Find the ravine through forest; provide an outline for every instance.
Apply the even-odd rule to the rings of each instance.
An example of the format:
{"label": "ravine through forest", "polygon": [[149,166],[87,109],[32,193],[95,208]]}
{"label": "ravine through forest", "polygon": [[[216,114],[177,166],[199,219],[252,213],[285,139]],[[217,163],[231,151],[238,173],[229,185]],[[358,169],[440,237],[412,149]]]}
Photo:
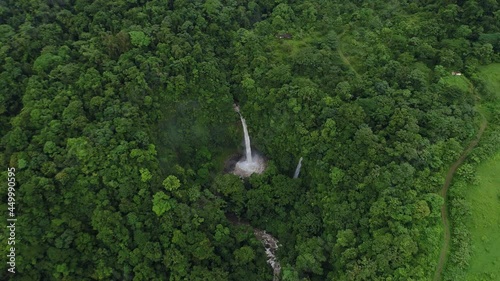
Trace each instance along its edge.
{"label": "ravine through forest", "polygon": [[464,162],[466,158],[473,149],[477,146],[487,125],[487,119],[482,115],[482,121],[478,132],[475,138],[462,153],[457,161],[455,161],[448,171],[446,177],[445,182],[439,194],[444,198],[444,203],[441,209],[441,216],[444,227],[444,241],[441,250],[438,263],[433,280],[435,281],[439,281],[442,274],[449,249],[450,241],[451,237],[450,233],[450,229],[448,213],[447,197],[447,193],[452,180],[455,173],[459,166]]}

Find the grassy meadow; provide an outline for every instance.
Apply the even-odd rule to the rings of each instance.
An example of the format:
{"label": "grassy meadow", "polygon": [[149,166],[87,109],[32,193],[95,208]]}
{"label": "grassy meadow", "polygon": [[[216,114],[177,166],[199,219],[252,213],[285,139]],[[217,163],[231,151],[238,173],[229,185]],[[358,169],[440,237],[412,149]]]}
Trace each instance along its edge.
{"label": "grassy meadow", "polygon": [[[477,280],[500,280],[500,168],[500,148],[495,155],[490,159],[479,165],[477,171],[478,185],[470,186],[465,195],[471,209],[471,219],[467,224],[471,234],[472,252],[470,264],[466,273],[466,280],[476,281]],[[496,63],[481,67],[480,76],[485,83],[487,91],[497,98],[492,101],[487,102],[485,110],[489,120],[491,120],[496,111],[491,109],[497,107],[500,102],[500,64]],[[497,125],[490,122],[490,129],[496,129]]]}
{"label": "grassy meadow", "polygon": [[472,254],[466,280],[500,280],[500,181],[500,152],[496,156],[482,164],[478,167],[477,176],[479,180],[479,185],[471,186],[466,194],[466,198],[470,205],[471,209],[471,219],[468,223],[471,235],[472,245]]}

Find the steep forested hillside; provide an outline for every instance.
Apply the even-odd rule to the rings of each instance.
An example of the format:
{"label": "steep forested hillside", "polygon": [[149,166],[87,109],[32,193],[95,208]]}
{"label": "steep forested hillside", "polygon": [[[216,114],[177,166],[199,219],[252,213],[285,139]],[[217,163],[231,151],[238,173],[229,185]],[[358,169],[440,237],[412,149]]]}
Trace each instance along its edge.
{"label": "steep forested hillside", "polygon": [[[8,167],[16,168],[16,274],[11,274],[5,261],[0,268],[0,279],[27,280],[273,280],[263,248],[249,225],[230,223],[227,213],[275,235],[282,245],[279,250],[283,280],[431,280],[437,263],[443,235],[440,214],[443,199],[438,193],[444,181],[444,173],[478,131],[477,93],[472,85],[478,80],[478,66],[500,60],[500,5],[495,1],[323,1],[159,0],[147,1],[99,0],[0,1],[0,159],[4,185]],[[241,149],[242,130],[232,105],[236,100],[247,120],[254,147],[266,157],[269,166],[263,174],[241,181],[237,176],[223,173],[224,162]],[[304,159],[299,179],[290,178],[300,157]],[[2,213],[7,214],[7,189],[1,188]],[[5,257],[10,247],[5,243],[1,255]],[[463,77],[450,76],[452,71],[463,72]],[[6,230],[0,240],[7,241]]]}

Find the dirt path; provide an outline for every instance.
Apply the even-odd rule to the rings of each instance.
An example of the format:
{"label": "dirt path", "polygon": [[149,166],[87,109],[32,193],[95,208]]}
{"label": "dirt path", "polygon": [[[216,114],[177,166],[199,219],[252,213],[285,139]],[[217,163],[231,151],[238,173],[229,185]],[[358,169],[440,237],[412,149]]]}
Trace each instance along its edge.
{"label": "dirt path", "polygon": [[438,263],[433,280],[434,281],[439,281],[441,277],[447,257],[449,251],[451,234],[450,236],[450,228],[448,215],[447,194],[450,185],[454,175],[459,166],[461,165],[472,150],[478,143],[481,138],[484,131],[487,125],[487,120],[483,115],[480,128],[475,138],[462,153],[457,161],[455,161],[448,171],[446,177],[445,182],[439,194],[444,198],[444,203],[441,209],[441,216],[444,227],[444,242],[442,246]]}

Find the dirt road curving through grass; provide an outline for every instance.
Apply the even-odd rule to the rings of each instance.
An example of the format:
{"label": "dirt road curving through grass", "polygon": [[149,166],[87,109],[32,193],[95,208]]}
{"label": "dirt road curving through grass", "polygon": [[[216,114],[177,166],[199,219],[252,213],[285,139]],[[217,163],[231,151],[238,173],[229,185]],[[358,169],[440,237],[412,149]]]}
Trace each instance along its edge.
{"label": "dirt road curving through grass", "polygon": [[451,239],[450,230],[449,219],[448,215],[447,194],[448,190],[454,175],[459,166],[464,162],[466,158],[477,144],[478,144],[485,130],[487,125],[487,119],[483,116],[480,128],[475,138],[462,153],[459,158],[455,161],[447,172],[445,182],[439,194],[444,198],[444,203],[441,209],[441,216],[444,228],[444,241],[442,246],[438,263],[434,276],[433,281],[440,281],[442,274],[449,250],[450,244],[450,237]]}

